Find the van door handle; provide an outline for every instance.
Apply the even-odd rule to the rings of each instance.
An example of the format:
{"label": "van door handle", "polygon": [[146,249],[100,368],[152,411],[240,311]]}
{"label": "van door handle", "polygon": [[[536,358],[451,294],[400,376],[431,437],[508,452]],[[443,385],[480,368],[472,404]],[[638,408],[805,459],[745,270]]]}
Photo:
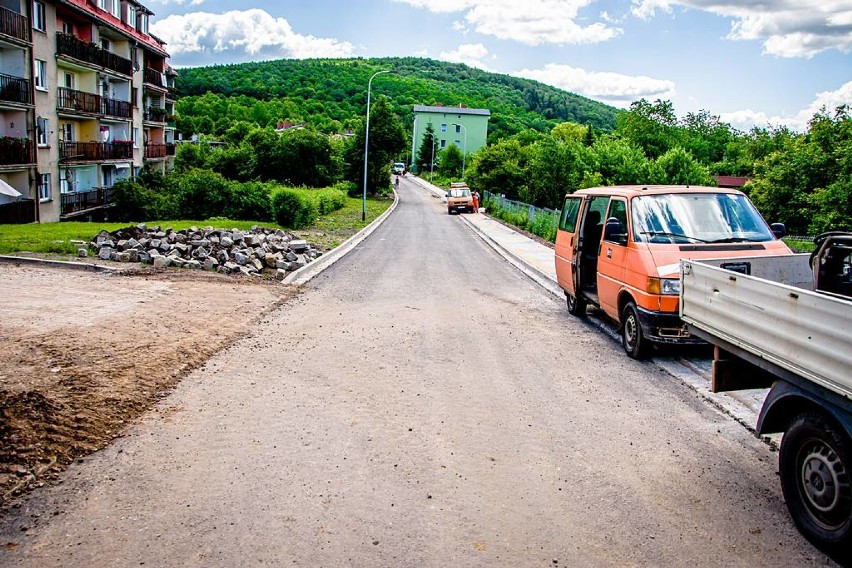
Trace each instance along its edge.
{"label": "van door handle", "polygon": [[607,255],[606,255],[608,259],[611,259],[612,255],[612,250],[613,249],[609,248],[607,250]]}

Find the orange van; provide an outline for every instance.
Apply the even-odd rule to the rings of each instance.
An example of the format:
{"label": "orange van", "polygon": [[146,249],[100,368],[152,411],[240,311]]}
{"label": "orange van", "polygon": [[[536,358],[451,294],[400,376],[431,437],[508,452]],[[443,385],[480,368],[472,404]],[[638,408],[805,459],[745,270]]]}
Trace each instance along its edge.
{"label": "orange van", "polygon": [[[617,322],[624,349],[631,358],[643,358],[653,343],[696,343],[701,341],[691,336],[678,316],[680,260],[788,254],[793,252],[779,239],[785,233],[782,223],[769,226],[746,196],[738,190],[709,187],[672,186],[615,186],[580,190],[566,196],[560,217],[555,246],[555,266],[558,283],[565,292],[569,313],[583,317],[589,304],[596,306]],[[735,268],[747,272],[747,262]]]}

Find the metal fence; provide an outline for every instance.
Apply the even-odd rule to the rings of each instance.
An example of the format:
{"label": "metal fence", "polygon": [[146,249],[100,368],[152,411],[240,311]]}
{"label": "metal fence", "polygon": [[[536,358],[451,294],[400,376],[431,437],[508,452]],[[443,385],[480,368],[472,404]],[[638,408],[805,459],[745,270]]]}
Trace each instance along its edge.
{"label": "metal fence", "polygon": [[516,215],[526,215],[529,224],[535,223],[537,219],[544,217],[556,224],[562,211],[546,208],[542,208],[529,204],[508,199],[501,195],[496,194],[486,191],[483,194],[485,200],[494,202],[498,208],[507,211]]}

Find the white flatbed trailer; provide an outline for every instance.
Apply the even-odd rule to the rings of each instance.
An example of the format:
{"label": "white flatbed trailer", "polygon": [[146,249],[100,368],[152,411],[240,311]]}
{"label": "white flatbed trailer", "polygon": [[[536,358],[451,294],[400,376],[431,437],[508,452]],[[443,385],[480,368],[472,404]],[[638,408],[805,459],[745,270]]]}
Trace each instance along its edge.
{"label": "white flatbed trailer", "polygon": [[841,561],[852,560],[852,299],[814,291],[808,254],[696,261],[682,260],[681,270],[680,315],[692,333],[714,344],[717,348],[714,359],[712,388],[715,392],[771,385],[756,425],[756,434],[783,432],[779,461],[782,486],[789,511],[801,532],[814,543],[840,556]]}

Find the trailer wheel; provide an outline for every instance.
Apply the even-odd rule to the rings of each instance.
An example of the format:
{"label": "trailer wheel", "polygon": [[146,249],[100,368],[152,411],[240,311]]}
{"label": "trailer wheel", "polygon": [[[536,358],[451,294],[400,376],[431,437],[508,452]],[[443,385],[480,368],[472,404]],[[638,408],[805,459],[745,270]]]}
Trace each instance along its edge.
{"label": "trailer wheel", "polygon": [[624,308],[621,315],[621,333],[622,343],[625,351],[629,357],[640,360],[647,357],[649,347],[648,341],[643,335],[638,313],[635,305],[631,300]]}
{"label": "trailer wheel", "polygon": [[579,317],[585,317],[586,313],[587,303],[584,299],[579,298],[567,292],[566,293],[566,301],[569,314]]}
{"label": "trailer wheel", "polygon": [[782,488],[788,509],[797,527],[809,540],[828,549],[849,555],[852,544],[852,450],[848,437],[822,416],[815,413],[805,413],[794,419],[782,438],[779,460]]}

